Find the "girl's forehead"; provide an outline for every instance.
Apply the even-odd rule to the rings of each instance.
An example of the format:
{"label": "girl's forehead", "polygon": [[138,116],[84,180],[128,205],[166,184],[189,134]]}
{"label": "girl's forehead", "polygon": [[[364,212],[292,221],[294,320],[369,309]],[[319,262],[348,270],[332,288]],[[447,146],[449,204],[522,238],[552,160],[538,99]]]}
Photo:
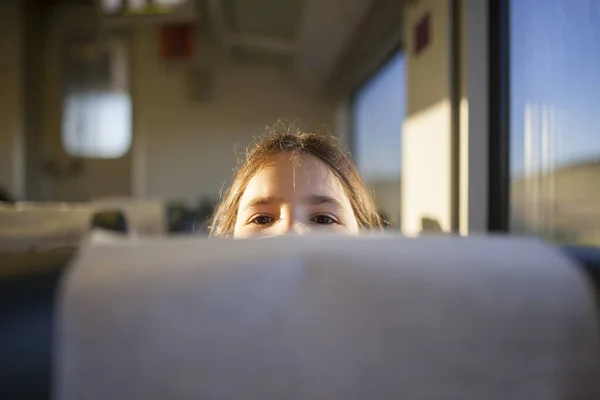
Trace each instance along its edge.
{"label": "girl's forehead", "polygon": [[308,154],[290,154],[284,153],[274,157],[269,163],[259,170],[249,181],[241,201],[247,201],[250,197],[263,196],[295,197],[299,195],[303,196],[314,195],[333,196],[338,197],[342,200],[346,198],[343,188],[337,177],[330,170],[325,163]]}

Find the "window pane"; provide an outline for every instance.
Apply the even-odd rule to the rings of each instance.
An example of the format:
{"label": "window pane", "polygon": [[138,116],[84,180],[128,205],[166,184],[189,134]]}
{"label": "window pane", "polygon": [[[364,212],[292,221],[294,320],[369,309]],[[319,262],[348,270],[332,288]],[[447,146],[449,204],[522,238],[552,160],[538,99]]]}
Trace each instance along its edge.
{"label": "window pane", "polygon": [[511,105],[510,165],[511,173],[511,227],[513,231],[539,234],[549,239],[565,243],[587,243],[600,245],[600,2],[595,0],[512,0],[510,13]]}
{"label": "window pane", "polygon": [[400,226],[400,219],[401,133],[402,125],[405,115],[405,99],[406,95],[405,74],[405,59],[403,53],[398,53],[385,64],[356,94],[354,107],[355,119],[354,149],[358,167],[363,178],[373,189],[379,208],[396,228]]}
{"label": "window pane", "polygon": [[101,5],[102,11],[108,14],[112,14],[132,12],[165,12],[170,11],[171,8],[178,6],[189,0],[102,0]]}
{"label": "window pane", "polygon": [[94,40],[78,40],[71,43],[68,49],[67,56],[65,95],[63,103],[62,139],[64,149],[70,156],[93,158],[117,158],[123,156],[130,149],[132,137],[132,109],[128,86],[128,68],[127,49],[124,42],[117,37],[101,42]]}

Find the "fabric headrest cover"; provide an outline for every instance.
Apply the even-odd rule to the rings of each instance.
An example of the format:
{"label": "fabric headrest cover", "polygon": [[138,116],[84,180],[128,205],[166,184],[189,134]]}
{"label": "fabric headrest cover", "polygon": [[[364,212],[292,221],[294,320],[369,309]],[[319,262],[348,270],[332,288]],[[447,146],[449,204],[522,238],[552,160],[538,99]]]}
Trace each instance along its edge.
{"label": "fabric headrest cover", "polygon": [[458,399],[515,400],[550,399],[598,399],[598,333],[593,294],[578,269],[538,240],[501,238],[283,237],[260,240],[188,239],[87,244],[62,286],[56,358],[55,395],[58,400],[99,399]]}

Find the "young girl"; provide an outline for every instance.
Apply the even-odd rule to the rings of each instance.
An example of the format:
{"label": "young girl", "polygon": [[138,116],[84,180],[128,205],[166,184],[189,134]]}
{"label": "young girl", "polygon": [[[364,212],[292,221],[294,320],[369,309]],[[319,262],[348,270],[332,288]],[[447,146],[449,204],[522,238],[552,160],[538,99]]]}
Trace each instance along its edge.
{"label": "young girl", "polygon": [[272,133],[256,143],[248,151],[245,162],[237,172],[232,184],[216,210],[210,231],[211,235],[226,237],[242,238],[288,234],[300,234],[316,231],[355,234],[362,230],[382,229],[382,223],[373,199],[347,153],[343,151],[332,137],[320,134],[295,131],[297,132]]}

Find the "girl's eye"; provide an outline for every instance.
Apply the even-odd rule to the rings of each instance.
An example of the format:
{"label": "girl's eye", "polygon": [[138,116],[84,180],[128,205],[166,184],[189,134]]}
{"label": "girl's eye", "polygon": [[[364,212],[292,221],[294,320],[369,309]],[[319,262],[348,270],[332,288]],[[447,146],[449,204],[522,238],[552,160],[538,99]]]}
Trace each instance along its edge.
{"label": "girl's eye", "polygon": [[270,217],[265,215],[260,215],[249,221],[254,224],[261,225],[269,224],[273,222],[273,218]]}
{"label": "girl's eye", "polygon": [[327,225],[336,223],[336,222],[332,217],[325,215],[317,215],[311,219],[311,221],[317,224]]}

